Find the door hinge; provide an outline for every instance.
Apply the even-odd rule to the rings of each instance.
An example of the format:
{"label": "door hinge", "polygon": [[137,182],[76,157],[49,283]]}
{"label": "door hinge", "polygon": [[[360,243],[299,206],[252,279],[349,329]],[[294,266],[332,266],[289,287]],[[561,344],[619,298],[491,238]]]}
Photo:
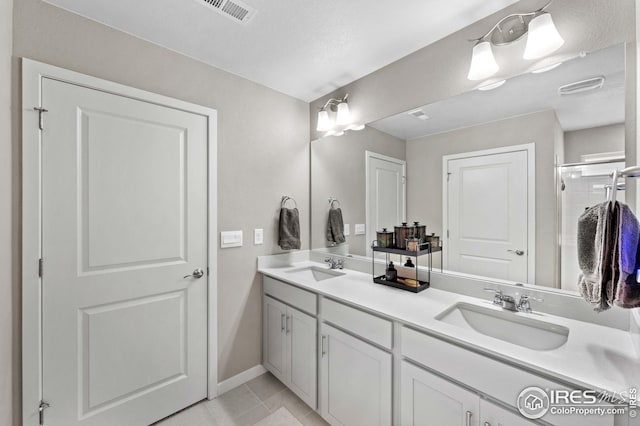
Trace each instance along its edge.
{"label": "door hinge", "polygon": [[41,257],[38,261],[38,276],[41,278],[43,275],[43,260]]}
{"label": "door hinge", "polygon": [[38,412],[39,410],[39,425],[44,425],[44,410],[50,407],[50,404],[46,402],[41,400],[40,402]]}
{"label": "door hinge", "polygon": [[44,126],[43,113],[48,112],[48,110],[42,107],[34,107],[33,109],[39,113],[39,117],[38,121],[39,129],[42,130]]}

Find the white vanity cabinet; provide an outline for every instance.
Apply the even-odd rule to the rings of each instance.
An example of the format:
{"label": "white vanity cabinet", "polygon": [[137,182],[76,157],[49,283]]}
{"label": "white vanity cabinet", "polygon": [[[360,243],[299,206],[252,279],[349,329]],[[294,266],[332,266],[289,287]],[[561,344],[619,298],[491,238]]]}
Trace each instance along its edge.
{"label": "white vanity cabinet", "polygon": [[[568,386],[476,352],[459,346],[403,325],[401,335],[401,353],[404,358],[433,370],[444,376],[467,386],[476,392],[466,391],[471,394],[487,396],[515,409],[518,396],[523,389],[533,386],[543,389],[575,389],[575,387]],[[556,426],[614,426],[614,419],[613,415],[596,416],[567,416],[549,412],[541,419]],[[504,410],[500,411],[498,406],[488,406],[487,413],[497,415],[498,421],[510,425],[528,425],[527,420],[517,414],[509,421],[504,420],[510,412]],[[402,400],[412,397],[411,382],[406,383],[412,375],[418,376],[422,379],[432,374],[423,369],[424,375],[415,372],[420,369],[403,361],[403,371],[407,364],[412,367],[410,375],[402,377]],[[470,425],[487,426],[484,422],[477,423],[483,417],[483,411],[479,408],[478,415],[472,415]],[[410,416],[411,409],[403,406],[401,417]],[[436,376],[439,380],[452,386],[456,385]],[[452,423],[466,426],[466,409],[463,423]],[[487,420],[490,425],[495,426],[496,419],[492,422]],[[422,402],[417,398],[416,404]],[[414,424],[409,421],[405,424]],[[456,405],[450,401],[451,406]]]}
{"label": "white vanity cabinet", "polygon": [[[263,304],[263,365],[295,393],[307,404],[315,410],[317,404],[317,321],[315,317],[301,311],[293,306],[277,300],[265,294]],[[286,294],[283,299],[295,299],[299,292],[309,293],[286,284],[281,283]],[[315,313],[315,301],[313,307]],[[315,298],[314,294],[308,293]]]}
{"label": "white vanity cabinet", "polygon": [[357,426],[361,425],[376,426],[391,425],[392,389],[392,358],[391,354],[340,330],[324,322],[321,326],[320,393],[320,408],[322,417],[333,425]]}
{"label": "white vanity cabinet", "polygon": [[331,425],[361,426],[359,425],[382,426],[392,424],[392,336],[393,324],[390,320],[324,297],[320,301],[321,332],[320,355],[320,413]]}
{"label": "white vanity cabinet", "polygon": [[410,363],[403,360],[401,367],[401,426],[437,426],[441,425],[464,426],[534,426],[534,423],[514,413],[485,400],[480,398],[477,394]]}

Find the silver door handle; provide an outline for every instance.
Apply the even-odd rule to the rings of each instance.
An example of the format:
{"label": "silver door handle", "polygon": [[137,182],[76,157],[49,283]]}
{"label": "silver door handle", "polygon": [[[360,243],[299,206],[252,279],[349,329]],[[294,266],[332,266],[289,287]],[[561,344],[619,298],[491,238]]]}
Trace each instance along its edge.
{"label": "silver door handle", "polygon": [[204,276],[204,272],[203,269],[199,268],[198,268],[194,270],[192,274],[184,276],[183,278],[189,278],[191,277],[196,278],[200,278]]}
{"label": "silver door handle", "polygon": [[490,426],[492,425],[488,422],[484,422],[484,426]]}
{"label": "silver door handle", "polygon": [[284,332],[285,330],[285,314],[281,314],[281,332]]}
{"label": "silver door handle", "polygon": [[325,344],[326,336],[324,335],[322,335],[321,340],[321,355],[324,357],[326,355]]}
{"label": "silver door handle", "polygon": [[286,319],[285,324],[286,322],[286,334],[289,334],[291,330],[290,327],[290,322],[291,316],[287,316]]}
{"label": "silver door handle", "polygon": [[507,250],[507,252],[515,253],[516,255],[520,256],[524,255],[525,252],[522,250]]}
{"label": "silver door handle", "polygon": [[472,411],[466,411],[466,426],[471,426]]}

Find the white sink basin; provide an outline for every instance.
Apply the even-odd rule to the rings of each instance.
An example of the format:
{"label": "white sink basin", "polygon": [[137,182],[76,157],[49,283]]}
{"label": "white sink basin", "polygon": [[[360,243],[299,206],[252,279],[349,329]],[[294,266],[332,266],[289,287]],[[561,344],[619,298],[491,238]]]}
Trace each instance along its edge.
{"label": "white sink basin", "polygon": [[550,350],[562,346],[568,339],[569,329],[562,326],[520,315],[513,312],[498,310],[466,303],[457,303],[435,317],[436,319],[449,324],[475,331],[475,332],[534,350]]}
{"label": "white sink basin", "polygon": [[285,272],[290,274],[295,275],[301,279],[311,280],[318,281],[322,281],[333,278],[345,275],[345,273],[325,268],[321,268],[316,266],[311,266],[290,270]]}

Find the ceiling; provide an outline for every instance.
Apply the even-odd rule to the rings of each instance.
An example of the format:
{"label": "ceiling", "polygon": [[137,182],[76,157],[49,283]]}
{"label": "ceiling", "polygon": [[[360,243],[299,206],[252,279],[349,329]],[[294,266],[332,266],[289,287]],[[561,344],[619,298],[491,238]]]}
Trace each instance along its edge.
{"label": "ceiling", "polygon": [[401,2],[388,2],[364,0],[279,0],[270,2],[263,0],[235,0],[240,4],[255,9],[255,15],[244,24],[225,17],[206,3],[220,0],[45,0],[50,3],[266,86],[304,101],[310,102],[516,2],[516,0],[448,0],[445,5],[440,0],[405,0]]}
{"label": "ceiling", "polygon": [[[545,73],[535,74],[528,73],[508,80],[503,86],[490,91],[474,91],[431,104],[425,105],[420,108],[430,119],[420,120],[405,112],[373,122],[369,125],[379,130],[405,140],[410,140],[420,137],[539,111],[554,109],[561,127],[565,131],[569,131],[625,122],[625,47],[623,43],[569,61],[554,69]],[[558,91],[559,86],[603,75],[606,81],[601,89],[567,96],[559,96]]]}

